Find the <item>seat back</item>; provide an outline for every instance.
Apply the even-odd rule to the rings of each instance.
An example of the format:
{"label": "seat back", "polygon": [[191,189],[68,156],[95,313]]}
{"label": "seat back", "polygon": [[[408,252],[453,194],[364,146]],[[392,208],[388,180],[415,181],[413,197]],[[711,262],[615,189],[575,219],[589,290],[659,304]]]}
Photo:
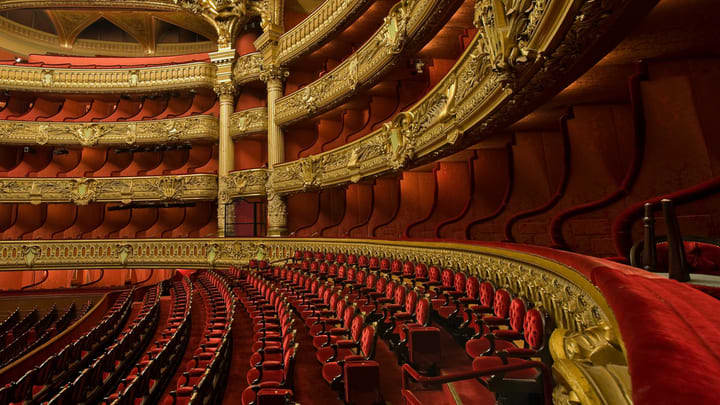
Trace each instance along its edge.
{"label": "seat back", "polygon": [[402,270],[403,263],[400,260],[396,259],[392,261],[391,268],[391,272],[394,274],[401,274]]}
{"label": "seat back", "polygon": [[405,277],[409,277],[414,275],[414,267],[415,267],[414,263],[408,260],[403,263],[402,271],[402,275]]}
{"label": "seat back", "polygon": [[485,281],[480,284],[480,301],[483,306],[492,307],[494,299],[495,291],[494,287],[491,282]]}
{"label": "seat back", "polygon": [[465,292],[467,297],[475,300],[479,299],[480,291],[480,285],[478,280],[476,276],[467,277]]}
{"label": "seat back", "polygon": [[534,350],[540,350],[544,348],[547,339],[546,332],[546,317],[539,309],[533,308],[526,312],[523,325],[525,341],[529,347]]}
{"label": "seat back", "polygon": [[353,361],[345,363],[343,372],[344,378],[344,386],[345,402],[349,404],[358,405],[368,405],[384,403],[380,390],[380,382],[379,363],[371,360],[365,361]]}
{"label": "seat back", "polygon": [[358,257],[358,267],[361,268],[368,268],[369,266],[369,259],[364,255],[362,255]]}
{"label": "seat back", "polygon": [[360,354],[368,360],[374,357],[377,340],[377,336],[375,324],[364,327],[362,331],[359,342],[360,344],[359,348]]}
{"label": "seat back", "polygon": [[522,331],[526,313],[527,311],[527,306],[524,300],[520,298],[515,298],[510,302],[509,315],[509,325],[512,330],[518,331]]}
{"label": "seat back", "polygon": [[405,311],[411,314],[415,313],[416,303],[417,305],[418,296],[417,292],[413,289],[412,289],[406,293],[405,298]]}
{"label": "seat back", "polygon": [[503,289],[498,289],[495,293],[493,308],[494,312],[494,315],[500,318],[507,318],[509,315],[510,307],[512,299],[510,294],[507,290]]}
{"label": "seat back", "polygon": [[455,273],[454,278],[454,283],[455,291],[458,292],[464,293],[466,289],[466,277],[464,273],[460,271],[459,271]]}
{"label": "seat back", "polygon": [[442,270],[441,276],[442,286],[446,288],[450,288],[454,287],[454,272],[450,269],[446,268]]}
{"label": "seat back", "polygon": [[418,262],[415,266],[414,273],[415,278],[421,278],[423,279],[428,278],[428,270],[427,266],[423,263]]}
{"label": "seat back", "polygon": [[431,282],[441,282],[441,273],[440,269],[436,266],[430,266],[428,269],[428,280]]}
{"label": "seat back", "polygon": [[426,326],[430,324],[430,310],[431,306],[429,300],[426,298],[420,298],[417,303],[415,312],[416,322],[421,325]]}

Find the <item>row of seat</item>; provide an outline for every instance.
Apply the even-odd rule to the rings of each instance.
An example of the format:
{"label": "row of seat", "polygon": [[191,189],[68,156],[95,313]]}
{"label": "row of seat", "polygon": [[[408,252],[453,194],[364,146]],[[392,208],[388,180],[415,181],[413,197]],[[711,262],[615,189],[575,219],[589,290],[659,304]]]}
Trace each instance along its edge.
{"label": "row of seat", "polygon": [[0,403],[18,404],[27,402],[36,403],[42,403],[53,397],[59,392],[60,388],[76,377],[80,370],[84,369],[96,358],[104,352],[106,348],[116,337],[129,317],[133,294],[133,290],[126,290],[119,295],[99,323],[83,336],[69,344],[57,353],[51,356],[38,366],[30,370],[17,380],[0,388]]}
{"label": "row of seat", "polygon": [[185,351],[189,336],[193,290],[192,285],[187,277],[181,276],[172,280],[171,297],[172,306],[170,310],[163,330],[158,334],[153,342],[146,348],[145,352],[134,365],[127,376],[119,383],[114,393],[105,398],[104,404],[135,404],[139,399],[143,403],[153,403],[157,401],[170,379],[175,373]]}
{"label": "row of seat", "polygon": [[246,377],[248,387],[243,391],[241,399],[243,405],[253,405],[289,401],[293,396],[293,383],[295,360],[299,346],[295,340],[297,332],[292,309],[288,301],[287,290],[279,288],[261,273],[249,274],[244,278],[242,273],[230,272],[236,279],[236,285],[241,287],[239,293],[241,305],[251,319],[253,334],[252,353]]}
{"label": "row of seat", "polygon": [[118,380],[135,361],[138,355],[154,334],[157,325],[159,313],[159,306],[160,284],[147,290],[145,294],[140,312],[125,327],[116,338],[115,342],[108,346],[104,352],[87,367],[81,370],[78,376],[71,382],[65,385],[48,403],[52,405],[66,405],[84,403],[95,403],[106,395],[104,394],[117,384]]}
{"label": "row of seat", "polygon": [[10,330],[19,322],[21,314],[20,313],[20,309],[16,307],[16,310],[11,313],[7,318],[0,323],[0,336],[3,336]]}
{"label": "row of seat", "polygon": [[[342,283],[344,290],[349,286],[354,295],[361,297],[359,304],[362,310],[379,321],[379,333],[398,354],[401,362],[410,361],[405,367],[409,373],[435,373],[443,371],[432,369],[440,359],[437,338],[437,329],[429,326],[428,307],[434,320],[465,346],[466,352],[473,359],[476,372],[519,364],[525,366],[506,375],[513,378],[493,379],[492,390],[506,396],[517,390],[519,385],[529,385],[535,397],[548,395],[547,387],[550,377],[546,367],[550,361],[546,344],[550,323],[546,314],[540,308],[532,308],[520,297],[514,297],[505,289],[496,289],[492,283],[464,273],[408,261],[359,257],[352,255],[297,251],[293,257],[291,266],[316,277],[311,283],[306,276],[304,286],[311,296],[321,297],[326,308],[337,303],[330,292],[334,283]],[[437,390],[419,390],[417,396],[414,390],[404,389],[403,396],[408,403],[429,403],[440,399]],[[480,384],[478,388],[486,391],[477,395],[494,402],[496,397]],[[267,263],[251,262],[252,267],[267,268]],[[302,275],[295,274],[293,282],[303,284]],[[282,269],[279,277],[290,277]],[[511,380],[509,388],[504,390],[506,382]],[[323,284],[321,280],[333,280]]]}
{"label": "row of seat", "polygon": [[38,309],[36,308],[26,314],[23,318],[19,320],[4,333],[0,337],[0,348],[4,348],[15,340],[15,338],[23,334],[30,329],[33,325],[37,323],[40,317]]}
{"label": "row of seat", "polygon": [[73,302],[61,316],[55,305],[40,319],[32,326],[21,335],[16,337],[10,344],[5,346],[0,352],[0,367],[7,365],[32,348],[45,341],[58,329],[62,330],[70,324],[75,319],[76,313],[76,308]]}
{"label": "row of seat", "polygon": [[225,382],[231,358],[232,342],[232,326],[237,299],[227,280],[216,272],[208,271],[197,276],[197,284],[204,310],[205,318],[203,332],[199,346],[194,350],[192,358],[182,367],[183,371],[175,389],[170,391],[170,395],[162,401],[166,404],[189,404],[212,403],[221,396]]}

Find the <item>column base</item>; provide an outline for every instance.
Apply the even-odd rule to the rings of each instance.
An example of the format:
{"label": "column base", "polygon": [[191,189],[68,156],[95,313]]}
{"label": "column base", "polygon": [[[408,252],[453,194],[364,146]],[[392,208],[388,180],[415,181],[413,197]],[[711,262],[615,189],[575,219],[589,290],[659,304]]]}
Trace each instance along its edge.
{"label": "column base", "polygon": [[286,227],[268,227],[267,236],[268,237],[283,237],[287,236],[288,232]]}

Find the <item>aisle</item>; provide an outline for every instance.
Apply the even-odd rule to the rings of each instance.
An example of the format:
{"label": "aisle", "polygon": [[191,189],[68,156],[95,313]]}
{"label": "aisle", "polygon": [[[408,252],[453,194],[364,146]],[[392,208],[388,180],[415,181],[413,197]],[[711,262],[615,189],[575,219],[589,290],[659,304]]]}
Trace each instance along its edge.
{"label": "aisle", "polygon": [[190,331],[190,337],[183,357],[176,373],[170,380],[158,403],[163,403],[169,396],[169,392],[175,390],[179,379],[186,368],[185,366],[192,358],[195,351],[199,346],[205,326],[205,318],[204,301],[202,296],[195,287],[192,299],[192,306],[190,314],[191,318]]}

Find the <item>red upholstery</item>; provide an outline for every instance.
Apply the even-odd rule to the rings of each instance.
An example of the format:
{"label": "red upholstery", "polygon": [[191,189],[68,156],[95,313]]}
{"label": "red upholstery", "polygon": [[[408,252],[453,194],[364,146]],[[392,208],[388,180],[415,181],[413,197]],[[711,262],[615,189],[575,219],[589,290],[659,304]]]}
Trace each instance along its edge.
{"label": "red upholstery", "polygon": [[666,403],[672,398],[682,398],[682,403],[707,404],[717,403],[720,372],[720,306],[715,299],[680,283],[647,273],[635,272],[608,267],[596,267],[592,274],[592,278],[613,310],[620,327],[627,354],[633,389],[633,402],[640,405]]}

